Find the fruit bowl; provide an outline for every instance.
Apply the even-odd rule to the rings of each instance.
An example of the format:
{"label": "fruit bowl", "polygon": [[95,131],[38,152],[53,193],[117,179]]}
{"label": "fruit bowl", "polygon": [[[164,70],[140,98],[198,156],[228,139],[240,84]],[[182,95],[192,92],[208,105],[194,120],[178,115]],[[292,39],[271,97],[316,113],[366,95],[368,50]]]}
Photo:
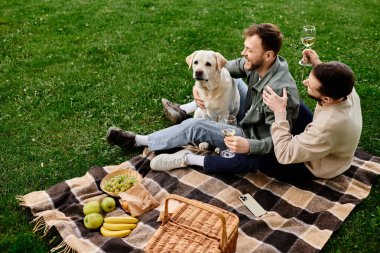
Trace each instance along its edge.
{"label": "fruit bowl", "polygon": [[[127,169],[123,169],[115,171],[111,173],[104,177],[100,183],[100,187],[102,191],[103,191],[109,195],[115,197],[119,197],[117,193],[124,192],[134,185],[142,180],[142,177],[136,170],[128,168]],[[113,190],[109,189],[110,186],[118,188],[118,191]]]}

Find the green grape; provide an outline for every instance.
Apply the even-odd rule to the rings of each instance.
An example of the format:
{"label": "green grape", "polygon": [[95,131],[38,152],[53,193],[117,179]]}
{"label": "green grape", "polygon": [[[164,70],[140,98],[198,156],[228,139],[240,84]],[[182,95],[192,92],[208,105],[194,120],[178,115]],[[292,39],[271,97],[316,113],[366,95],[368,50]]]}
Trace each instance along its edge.
{"label": "green grape", "polygon": [[115,193],[124,192],[126,191],[134,185],[137,181],[136,177],[130,177],[124,174],[119,174],[109,179],[105,184],[104,190]]}

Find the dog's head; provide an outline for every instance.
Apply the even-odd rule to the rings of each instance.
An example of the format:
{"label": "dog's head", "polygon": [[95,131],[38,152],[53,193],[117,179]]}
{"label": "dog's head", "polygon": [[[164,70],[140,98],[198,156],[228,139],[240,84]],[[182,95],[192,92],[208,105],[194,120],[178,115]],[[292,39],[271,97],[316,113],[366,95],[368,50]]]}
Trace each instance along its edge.
{"label": "dog's head", "polygon": [[199,81],[206,81],[214,79],[214,76],[220,73],[221,69],[227,64],[227,61],[220,53],[212,51],[200,50],[194,52],[186,58],[186,62],[190,66],[188,67],[193,69],[193,78]]}

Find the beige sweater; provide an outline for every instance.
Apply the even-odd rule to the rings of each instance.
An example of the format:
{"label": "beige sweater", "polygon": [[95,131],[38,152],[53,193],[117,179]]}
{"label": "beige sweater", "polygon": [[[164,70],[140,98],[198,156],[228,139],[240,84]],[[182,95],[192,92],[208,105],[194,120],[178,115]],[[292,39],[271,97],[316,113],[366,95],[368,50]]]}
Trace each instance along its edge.
{"label": "beige sweater", "polygon": [[290,134],[289,123],[285,120],[287,112],[275,113],[275,122],[272,124],[271,131],[274,144],[274,151],[279,162],[283,164],[296,163],[304,162],[306,166],[316,177],[325,178],[332,178],[346,171],[350,166],[361,135],[362,123],[362,117],[359,96],[354,89],[347,99],[339,103],[328,106],[321,106],[317,104],[312,121],[301,134],[294,136]]}

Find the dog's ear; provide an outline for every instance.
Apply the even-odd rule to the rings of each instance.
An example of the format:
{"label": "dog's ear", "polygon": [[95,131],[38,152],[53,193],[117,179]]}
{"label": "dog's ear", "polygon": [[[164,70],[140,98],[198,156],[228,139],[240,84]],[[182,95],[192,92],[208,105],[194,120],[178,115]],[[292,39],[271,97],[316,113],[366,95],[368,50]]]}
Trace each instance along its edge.
{"label": "dog's ear", "polygon": [[198,51],[193,52],[191,55],[190,55],[186,57],[186,63],[188,64],[189,68],[190,69],[192,65],[192,62],[194,57]]}
{"label": "dog's ear", "polygon": [[217,61],[216,60],[217,64],[217,67],[219,71],[227,64],[227,61],[223,55],[218,52],[215,52],[215,54]]}

